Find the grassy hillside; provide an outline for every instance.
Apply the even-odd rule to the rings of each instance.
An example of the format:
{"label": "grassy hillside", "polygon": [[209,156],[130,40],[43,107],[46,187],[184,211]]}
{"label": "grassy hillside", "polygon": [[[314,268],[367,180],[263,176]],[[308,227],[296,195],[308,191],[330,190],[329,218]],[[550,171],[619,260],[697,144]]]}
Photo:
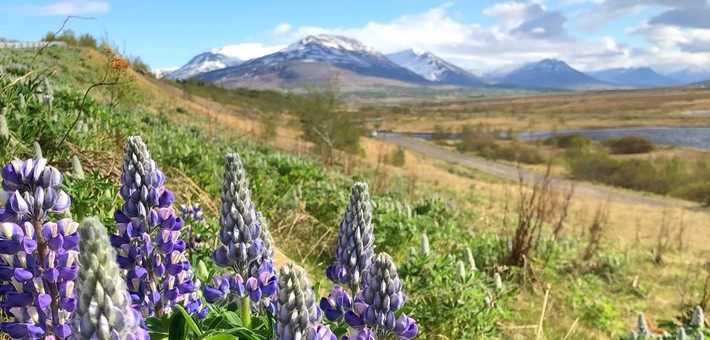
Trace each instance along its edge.
{"label": "grassy hillside", "polygon": [[[96,215],[113,231],[113,210],[120,206],[119,187],[123,144],[128,136],[140,134],[168,179],[166,186],[176,193],[176,204],[201,202],[208,226],[196,230],[204,240],[190,257],[193,264],[202,259],[214,270],[210,256],[217,240],[219,196],[224,154],[238,151],[244,163],[256,207],[266,216],[277,247],[286,255],[277,257],[278,266],[291,259],[305,266],[320,295],[326,295],[330,286],[323,269],[333,262],[339,224],[346,207],[350,186],[357,181],[370,182],[376,251],[386,251],[395,258],[407,297],[406,314],[418,321],[421,339],[534,338],[546,290],[550,290],[543,324],[545,338],[563,338],[569,331],[575,339],[617,338],[635,328],[637,312],[646,310],[649,318],[672,334],[687,318],[685,311],[703,301],[706,252],[692,246],[692,233],[704,226],[682,226],[678,211],[663,212],[664,221],[636,227],[639,240],[623,239],[630,233],[610,228],[603,207],[573,203],[568,217],[563,193],[545,189],[544,183],[536,191],[462,171],[449,165],[418,164],[421,179],[400,174],[418,161],[407,153],[407,165],[399,169],[371,162],[382,155],[375,143],[365,140],[365,156],[331,168],[323,168],[294,131],[282,125],[274,144],[291,152],[258,142],[251,132],[262,113],[294,105],[289,96],[267,92],[243,91],[237,93],[190,83],[172,87],[128,70],[135,77],[123,98],[114,103],[110,86],[93,89],[76,125],[71,129],[80,109],[84,91],[103,77],[106,65],[102,53],[93,49],[49,49],[30,66],[34,51],[0,50],[0,63],[4,70],[0,78],[1,102],[11,136],[1,144],[0,162],[32,157],[34,141],[39,143],[45,156],[66,175],[63,189],[72,197],[71,218]],[[52,95],[50,106],[36,87],[46,75]],[[71,158],[77,156],[87,176],[72,176]],[[439,184],[453,179],[468,184],[443,190]],[[469,176],[488,185],[471,186]],[[514,256],[513,252],[525,248],[525,257]],[[429,247],[419,246],[426,235]],[[69,130],[66,142],[59,143]],[[665,245],[660,251],[655,242]],[[474,261],[466,255],[469,248]]]}

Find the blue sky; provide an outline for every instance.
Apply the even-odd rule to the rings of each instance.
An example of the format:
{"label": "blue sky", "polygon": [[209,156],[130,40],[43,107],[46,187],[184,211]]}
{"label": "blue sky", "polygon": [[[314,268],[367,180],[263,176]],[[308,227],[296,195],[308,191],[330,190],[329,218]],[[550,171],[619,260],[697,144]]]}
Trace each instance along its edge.
{"label": "blue sky", "polygon": [[25,41],[37,40],[47,32],[56,30],[67,15],[88,16],[96,20],[72,19],[67,27],[78,33],[88,32],[98,36],[107,35],[111,42],[129,55],[139,55],[153,68],[164,68],[181,65],[198,53],[227,46],[223,52],[246,59],[272,52],[309,34],[329,33],[350,36],[387,53],[414,47],[430,51],[469,69],[484,70],[546,58],[560,58],[581,69],[592,70],[609,67],[650,66],[663,70],[672,70],[694,65],[710,69],[710,9],[709,0],[589,0],[427,1],[413,0],[369,1],[248,1],[50,0],[23,1],[5,0],[0,3],[0,37]]}

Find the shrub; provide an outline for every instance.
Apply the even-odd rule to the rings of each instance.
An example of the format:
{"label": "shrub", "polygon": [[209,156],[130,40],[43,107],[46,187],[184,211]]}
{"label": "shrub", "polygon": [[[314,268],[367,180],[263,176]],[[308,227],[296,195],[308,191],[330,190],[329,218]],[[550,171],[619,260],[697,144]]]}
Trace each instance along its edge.
{"label": "shrub", "polygon": [[545,139],[543,142],[544,145],[548,145],[566,149],[571,148],[582,148],[590,144],[590,140],[585,136],[581,134],[577,133],[571,134],[555,134]]}
{"label": "shrub", "polygon": [[405,165],[405,160],[406,162],[404,149],[400,146],[398,146],[391,154],[387,159],[388,163],[398,167],[401,167]]}
{"label": "shrub", "polygon": [[600,143],[609,148],[612,154],[632,154],[647,153],[654,150],[654,144],[646,138],[641,136],[629,136],[625,137],[613,138],[604,140]]}
{"label": "shrub", "polygon": [[671,195],[685,199],[703,203],[706,205],[710,206],[710,181],[700,181],[702,182],[690,183],[679,188],[671,192]]}

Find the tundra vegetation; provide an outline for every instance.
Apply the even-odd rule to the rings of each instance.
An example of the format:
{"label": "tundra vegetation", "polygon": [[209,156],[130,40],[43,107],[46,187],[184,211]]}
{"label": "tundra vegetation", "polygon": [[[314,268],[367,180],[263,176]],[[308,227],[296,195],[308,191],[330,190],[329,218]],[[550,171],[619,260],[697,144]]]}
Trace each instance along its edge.
{"label": "tundra vegetation", "polygon": [[[676,261],[685,250],[683,229],[674,210],[661,224],[641,226],[658,232],[658,241],[651,251],[644,245],[630,246],[614,238],[607,219],[611,204],[589,207],[592,220],[575,226],[568,220],[574,189],[550,186],[550,168],[535,186],[511,183],[501,216],[491,214],[483,189],[465,194],[395,179],[373,188],[384,172],[363,166],[353,170],[342,164],[341,152],[361,154],[360,135],[352,126],[332,87],[295,95],[260,92],[214,92],[220,97],[257,114],[274,104],[262,99],[275,96],[287,104],[272,111],[296,119],[313,152],[299,156],[264,144],[261,139],[212,124],[213,117],[196,114],[196,108],[161,102],[171,85],[142,76],[131,62],[108,47],[47,48],[31,63],[36,51],[0,50],[0,160],[3,164],[0,200],[0,274],[2,318],[0,329],[10,338],[72,338],[267,339],[554,338],[683,338],[709,335],[703,312],[710,297],[710,272],[704,259]],[[672,290],[673,305],[662,314],[648,314],[655,298]],[[125,82],[141,90],[124,92],[117,102],[109,90]],[[182,90],[196,97],[208,92],[202,84],[181,84]],[[404,165],[405,151],[394,150],[389,163]],[[668,271],[678,280],[656,282],[658,275]],[[470,146],[486,138],[472,128]],[[571,142],[575,148],[589,147],[589,142]]]}

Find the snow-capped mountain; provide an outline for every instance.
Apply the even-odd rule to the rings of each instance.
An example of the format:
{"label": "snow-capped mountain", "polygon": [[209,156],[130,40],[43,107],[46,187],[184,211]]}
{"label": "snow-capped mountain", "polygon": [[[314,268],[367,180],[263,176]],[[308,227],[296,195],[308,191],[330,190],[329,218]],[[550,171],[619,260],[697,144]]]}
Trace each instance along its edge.
{"label": "snow-capped mountain", "polygon": [[152,69],[151,72],[157,79],[160,79],[164,77],[165,75],[178,69],[178,67],[169,67],[171,68],[157,69]]}
{"label": "snow-capped mountain", "polygon": [[662,87],[675,86],[680,84],[680,82],[674,79],[662,75],[656,72],[652,69],[648,67],[637,67],[635,68],[616,68],[587,73],[590,75],[600,80],[619,85],[644,88],[657,87]]}
{"label": "snow-capped mountain", "polygon": [[323,83],[337,75],[341,86],[377,84],[392,85],[430,84],[430,82],[415,73],[392,62],[376,50],[353,39],[332,35],[317,35],[304,38],[278,52],[250,60],[242,64],[198,75],[197,79],[208,81],[230,88],[237,87],[272,87],[297,86],[306,83]]}
{"label": "snow-capped mountain", "polygon": [[710,69],[705,69],[697,66],[693,66],[688,68],[667,74],[666,76],[676,80],[683,84],[688,84],[706,80],[710,79]]}
{"label": "snow-capped mountain", "polygon": [[441,84],[464,86],[477,86],[486,85],[485,81],[466,71],[448,62],[429,52],[422,51],[417,49],[410,49],[386,55],[385,56],[398,65],[408,69],[417,74],[430,81]]}
{"label": "snow-capped mountain", "polygon": [[215,52],[205,52],[194,57],[186,64],[174,71],[164,74],[166,78],[174,80],[185,80],[193,77],[199,74],[232,66],[238,65],[243,62],[240,59]]}
{"label": "snow-capped mountain", "polygon": [[493,73],[493,80],[502,85],[511,85],[529,88],[564,89],[583,90],[610,87],[610,85],[583,73],[571,67],[563,61],[554,59],[544,59],[544,60],[523,65],[507,72],[503,72]]}

